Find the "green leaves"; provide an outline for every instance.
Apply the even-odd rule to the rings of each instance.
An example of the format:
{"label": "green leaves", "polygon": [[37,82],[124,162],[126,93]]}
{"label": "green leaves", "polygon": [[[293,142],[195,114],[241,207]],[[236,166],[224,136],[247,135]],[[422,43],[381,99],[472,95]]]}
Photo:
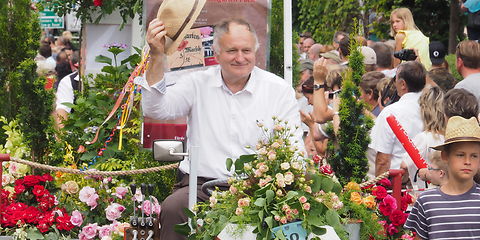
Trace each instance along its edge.
{"label": "green leaves", "polygon": [[104,63],[110,65],[112,64],[112,59],[106,56],[102,55],[98,55],[97,57],[96,55],[95,61],[99,63]]}
{"label": "green leaves", "polygon": [[243,155],[239,157],[240,158],[236,160],[234,164],[235,166],[235,172],[238,174],[240,174],[244,172],[244,165],[245,163],[249,163],[255,160],[256,156],[255,154],[251,154],[249,155]]}
{"label": "green leaves", "polygon": [[226,161],[226,167],[228,171],[231,171],[231,168],[233,164],[233,160],[231,158],[227,158]]}

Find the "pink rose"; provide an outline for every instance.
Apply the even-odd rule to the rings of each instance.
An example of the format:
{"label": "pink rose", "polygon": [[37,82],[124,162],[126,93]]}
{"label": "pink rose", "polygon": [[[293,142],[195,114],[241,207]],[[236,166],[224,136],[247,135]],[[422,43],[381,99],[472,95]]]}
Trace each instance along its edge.
{"label": "pink rose", "polygon": [[118,187],[115,189],[116,191],[114,195],[121,199],[123,199],[123,198],[126,194],[128,191],[129,190],[125,187]]}
{"label": "pink rose", "polygon": [[125,207],[117,203],[114,203],[110,205],[105,209],[106,214],[106,218],[111,221],[113,221],[119,218],[124,210],[125,210]]}
{"label": "pink rose", "polygon": [[93,209],[97,206],[97,202],[96,202],[99,197],[94,188],[92,188],[88,186],[82,188],[79,193],[79,198],[81,201],[85,203]]}
{"label": "pink rose", "polygon": [[106,226],[99,227],[98,232],[100,238],[107,237],[105,236],[110,236],[113,231],[113,227],[110,225],[104,225]]}
{"label": "pink rose", "polygon": [[98,228],[98,227],[97,223],[93,224],[89,224],[82,228],[82,230],[81,234],[83,234],[86,240],[87,239],[92,239],[96,236]]}
{"label": "pink rose", "polygon": [[83,221],[83,219],[82,215],[78,210],[74,210],[71,214],[71,218],[70,220],[73,225],[78,227],[82,225]]}
{"label": "pink rose", "polygon": [[[145,200],[142,204],[141,210],[142,208],[144,212],[148,217],[151,213],[152,215],[152,204],[149,200]],[[216,205],[216,198],[214,201]]]}
{"label": "pink rose", "polygon": [[390,216],[392,214],[393,210],[397,209],[397,206],[396,199],[391,196],[392,195],[387,195],[379,205],[379,209],[382,214],[386,216]]}
{"label": "pink rose", "polygon": [[95,209],[97,205],[97,199],[100,197],[96,194],[92,195],[89,199],[88,197],[86,204],[91,207],[91,210]]}

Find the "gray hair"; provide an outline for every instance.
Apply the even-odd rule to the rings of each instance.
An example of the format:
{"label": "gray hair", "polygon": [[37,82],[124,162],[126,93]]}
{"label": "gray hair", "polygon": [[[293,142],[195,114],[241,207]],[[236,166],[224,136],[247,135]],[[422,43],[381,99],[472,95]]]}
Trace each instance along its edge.
{"label": "gray hair", "polygon": [[247,27],[248,31],[253,34],[253,35],[255,39],[255,52],[257,51],[259,47],[259,43],[257,35],[255,30],[252,25],[243,19],[239,18],[233,18],[231,19],[227,19],[223,20],[215,26],[214,31],[214,36],[213,43],[212,47],[215,52],[219,52],[220,50],[219,40],[225,34],[229,32],[229,27],[231,23],[233,23]]}

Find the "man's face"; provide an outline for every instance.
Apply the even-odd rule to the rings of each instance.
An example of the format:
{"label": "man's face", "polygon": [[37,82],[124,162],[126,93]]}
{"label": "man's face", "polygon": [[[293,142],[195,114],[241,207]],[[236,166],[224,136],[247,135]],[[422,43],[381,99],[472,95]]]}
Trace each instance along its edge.
{"label": "man's face", "polygon": [[336,50],[338,50],[340,41],[345,37],[344,35],[340,34],[335,38],[335,40],[332,45],[333,45]]}
{"label": "man's face", "polygon": [[448,171],[449,179],[454,179],[459,182],[468,181],[472,180],[478,170],[480,161],[480,143],[474,142],[459,142],[451,144],[453,145],[449,147],[449,152],[442,151],[442,158],[448,158]]}
{"label": "man's face", "polygon": [[310,48],[314,43],[313,39],[309,38],[308,38],[304,40],[303,45],[303,52],[308,53],[308,52]]}
{"label": "man's face", "polygon": [[219,52],[215,52],[215,56],[221,67],[223,80],[233,82],[249,79],[248,78],[255,65],[255,48],[256,43],[254,35],[249,31],[246,26],[231,23],[229,27],[229,32],[224,34],[219,40]]}

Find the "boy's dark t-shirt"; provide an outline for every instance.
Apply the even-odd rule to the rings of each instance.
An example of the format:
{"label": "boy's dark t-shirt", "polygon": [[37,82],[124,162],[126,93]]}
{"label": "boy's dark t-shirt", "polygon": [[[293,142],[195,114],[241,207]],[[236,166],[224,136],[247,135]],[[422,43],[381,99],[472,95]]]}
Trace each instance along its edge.
{"label": "boy's dark t-shirt", "polygon": [[414,205],[404,227],[416,232],[418,236],[424,239],[480,239],[480,186],[476,184],[466,193],[459,195],[448,195],[444,193],[438,188],[427,191],[421,194]]}

